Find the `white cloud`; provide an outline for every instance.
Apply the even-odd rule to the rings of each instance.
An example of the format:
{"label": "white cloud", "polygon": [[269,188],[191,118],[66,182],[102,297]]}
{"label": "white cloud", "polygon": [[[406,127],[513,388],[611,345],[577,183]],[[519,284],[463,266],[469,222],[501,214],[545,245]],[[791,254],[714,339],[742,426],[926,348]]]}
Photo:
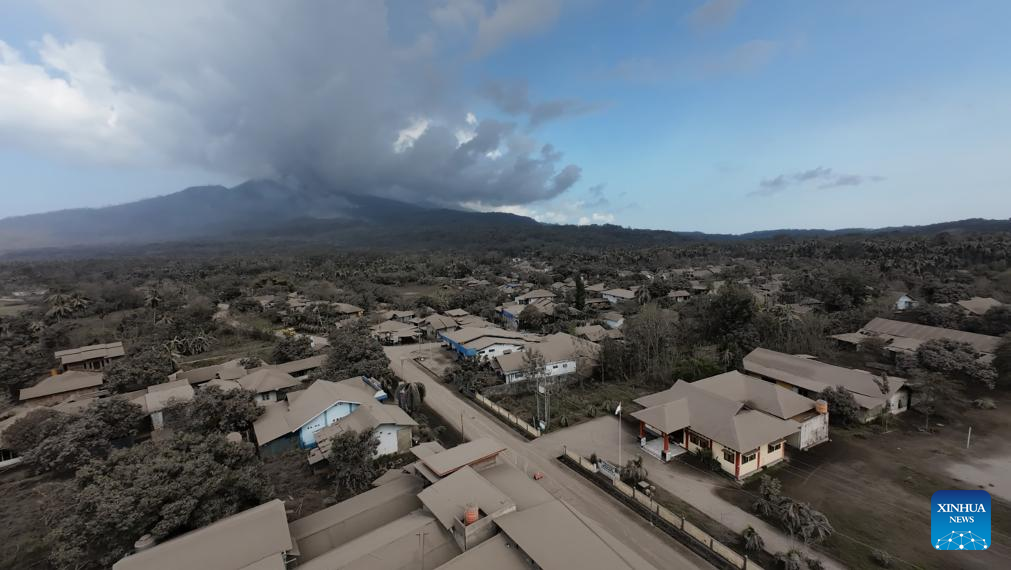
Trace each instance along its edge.
{"label": "white cloud", "polygon": [[409,126],[399,131],[397,139],[393,144],[394,152],[401,153],[413,147],[415,141],[423,135],[430,125],[430,120],[423,118],[415,118]]}

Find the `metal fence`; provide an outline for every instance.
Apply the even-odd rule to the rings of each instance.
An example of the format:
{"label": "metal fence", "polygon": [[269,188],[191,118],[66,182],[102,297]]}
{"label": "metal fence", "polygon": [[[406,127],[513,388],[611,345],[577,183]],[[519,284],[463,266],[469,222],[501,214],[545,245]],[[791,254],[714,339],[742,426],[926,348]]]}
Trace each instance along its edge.
{"label": "metal fence", "polygon": [[541,431],[518,417],[506,409],[498,405],[479,393],[474,393],[475,400],[507,422],[515,427],[532,439],[542,436]]}
{"label": "metal fence", "polygon": [[[619,493],[639,503],[657,517],[690,536],[713,553],[724,560],[730,565],[738,569],[762,570],[759,565],[720,542],[679,514],[674,513],[645,494],[615,478],[611,483]],[[597,466],[576,453],[566,450],[565,455],[570,461],[586,471],[592,473],[598,473]]]}

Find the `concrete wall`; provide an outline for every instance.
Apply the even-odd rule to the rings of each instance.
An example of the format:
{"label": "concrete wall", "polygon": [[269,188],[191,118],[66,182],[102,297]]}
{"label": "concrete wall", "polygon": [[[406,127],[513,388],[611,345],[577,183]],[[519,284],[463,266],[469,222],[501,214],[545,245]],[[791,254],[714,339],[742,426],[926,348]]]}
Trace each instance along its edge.
{"label": "concrete wall", "polygon": [[398,452],[398,434],[400,427],[393,425],[380,425],[374,432],[379,442],[379,446],[377,447],[376,454],[378,456],[396,453]]}
{"label": "concrete wall", "polygon": [[788,440],[789,444],[802,450],[805,450],[818,444],[828,441],[829,437],[829,414],[819,414],[802,423],[798,438],[795,443],[792,436]]}

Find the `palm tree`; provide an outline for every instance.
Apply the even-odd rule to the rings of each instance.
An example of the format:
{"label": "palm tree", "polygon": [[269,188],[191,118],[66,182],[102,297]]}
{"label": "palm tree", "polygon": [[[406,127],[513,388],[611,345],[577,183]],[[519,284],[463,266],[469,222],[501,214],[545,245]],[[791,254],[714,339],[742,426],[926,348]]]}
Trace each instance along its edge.
{"label": "palm tree", "polygon": [[50,309],[46,312],[47,316],[55,316],[58,322],[62,321],[62,318],[69,316],[74,312],[74,304],[71,296],[63,293],[57,293],[47,297],[47,301],[50,305]]}
{"label": "palm tree", "polygon": [[648,303],[652,300],[652,295],[647,285],[643,285],[636,291],[635,296],[637,300],[640,305],[644,305]]}
{"label": "palm tree", "polygon": [[156,313],[157,309],[162,303],[163,299],[161,293],[154,287],[150,287],[145,292],[144,305],[152,310],[152,322],[156,322]]}
{"label": "palm tree", "polygon": [[91,301],[80,293],[76,292],[69,296],[71,306],[74,311],[80,310],[85,308],[91,304]]}
{"label": "palm tree", "polygon": [[802,560],[800,554],[795,550],[791,550],[785,553],[781,552],[776,554],[776,558],[780,565],[785,570],[802,570]]}
{"label": "palm tree", "polygon": [[764,540],[756,530],[752,526],[748,526],[742,533],[742,537],[744,540],[744,545],[745,551],[749,554],[753,554],[761,551],[765,548]]}

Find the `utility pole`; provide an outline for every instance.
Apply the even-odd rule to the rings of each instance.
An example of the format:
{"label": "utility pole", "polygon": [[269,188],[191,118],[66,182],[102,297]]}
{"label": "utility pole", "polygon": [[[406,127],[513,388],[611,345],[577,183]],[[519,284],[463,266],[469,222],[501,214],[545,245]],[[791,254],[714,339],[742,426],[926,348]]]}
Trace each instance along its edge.
{"label": "utility pole", "polygon": [[967,438],[966,449],[969,449],[970,445],[971,437],[972,426],[969,426],[968,431]]}
{"label": "utility pole", "polygon": [[420,532],[416,534],[419,536],[421,565],[421,570],[425,570],[425,549],[424,545],[426,532]]}

